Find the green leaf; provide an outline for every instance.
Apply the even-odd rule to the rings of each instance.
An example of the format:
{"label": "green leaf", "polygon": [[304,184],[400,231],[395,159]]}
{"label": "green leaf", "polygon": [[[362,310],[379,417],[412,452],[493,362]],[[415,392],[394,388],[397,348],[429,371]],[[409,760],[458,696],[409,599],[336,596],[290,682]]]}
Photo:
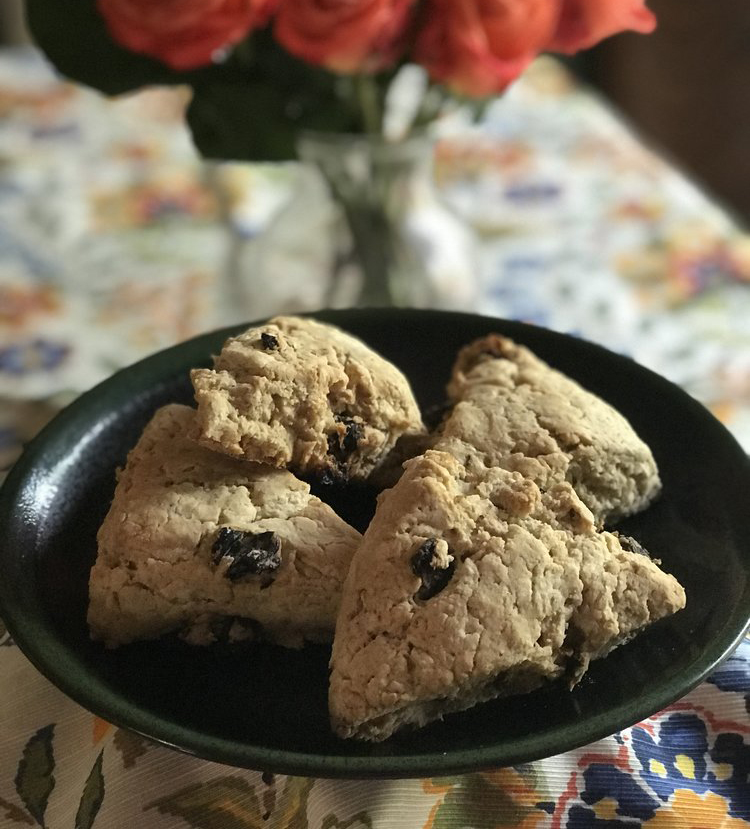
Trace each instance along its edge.
{"label": "green leaf", "polygon": [[246,83],[203,86],[195,91],[187,112],[188,121],[196,148],[204,157],[223,159],[279,161],[293,159],[295,155],[295,132],[290,122],[286,122],[281,118],[280,103],[274,93],[261,83]]}
{"label": "green leaf", "polygon": [[0,798],[0,807],[5,813],[5,817],[17,823],[22,823],[33,826],[35,821],[24,811],[19,807],[1,797]]}
{"label": "green leaf", "polygon": [[301,86],[290,96],[264,81],[247,79],[241,82],[230,82],[197,86],[187,112],[187,118],[196,148],[204,157],[240,161],[284,161],[296,158],[296,138],[303,129],[327,132],[349,132],[357,129],[346,107],[339,99],[323,98],[317,100]]}
{"label": "green leaf", "polygon": [[91,829],[104,799],[105,787],[102,771],[103,751],[99,755],[86,781],[75,819],[75,829]]}
{"label": "green leaf", "polygon": [[315,782],[314,778],[287,777],[283,792],[279,798],[270,825],[272,829],[307,829],[308,825],[307,814],[307,809],[309,794]]}
{"label": "green leaf", "polygon": [[128,769],[134,766],[137,759],[141,756],[146,753],[151,744],[145,737],[125,729],[120,728],[116,730],[113,740],[114,745],[121,755],[124,768]]}
{"label": "green leaf", "polygon": [[[131,51],[117,43],[110,35],[94,0],[26,0],[29,26],[36,41],[61,73],[74,80],[110,94],[119,94],[150,85],[188,84],[193,87],[194,97],[188,111],[188,119],[198,151],[210,158],[262,161],[279,161],[295,158],[295,136],[302,130],[337,132],[363,132],[362,115],[356,103],[352,81],[296,58],[279,46],[269,28],[256,31],[235,47],[225,62],[186,72],[174,71],[160,61]],[[385,77],[376,79],[375,86],[382,94]]]}
{"label": "green leaf", "polygon": [[144,808],[156,808],[160,813],[181,817],[194,829],[265,829],[268,824],[263,821],[258,798],[253,787],[244,778],[233,776],[225,776],[189,786],[155,801]]}
{"label": "green leaf", "polygon": [[191,72],[177,73],[158,60],[134,53],[116,43],[108,33],[104,20],[97,9],[95,0],[26,0],[26,11],[30,30],[36,42],[65,76],[110,94],[118,94],[154,84],[167,85],[196,82],[202,78],[224,73],[223,66],[212,66]]}
{"label": "green leaf", "polygon": [[372,829],[372,820],[364,810],[352,816],[349,820],[341,821],[334,815],[330,814],[325,817],[321,824],[321,829]]}
{"label": "green leaf", "polygon": [[49,796],[55,785],[53,773],[55,765],[52,747],[54,723],[40,729],[29,739],[24,748],[14,781],[16,790],[27,809],[40,826],[44,826],[44,818]]}
{"label": "green leaf", "polygon": [[194,95],[188,110],[188,120],[196,147],[205,157],[253,161],[280,161],[296,158],[296,137],[302,129],[329,132],[361,132],[361,125],[348,80],[294,58],[275,43],[268,31],[257,32],[250,42],[242,44],[228,61],[225,78],[203,80],[194,84]]}

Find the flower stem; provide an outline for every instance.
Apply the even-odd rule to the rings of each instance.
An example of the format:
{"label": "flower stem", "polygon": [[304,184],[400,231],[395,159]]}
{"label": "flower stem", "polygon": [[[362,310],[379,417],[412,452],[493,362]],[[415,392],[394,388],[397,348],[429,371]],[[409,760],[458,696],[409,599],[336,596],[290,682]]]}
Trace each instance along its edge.
{"label": "flower stem", "polygon": [[356,77],[356,88],[364,129],[367,134],[380,134],[382,127],[382,109],[377,84],[372,75],[361,74]]}

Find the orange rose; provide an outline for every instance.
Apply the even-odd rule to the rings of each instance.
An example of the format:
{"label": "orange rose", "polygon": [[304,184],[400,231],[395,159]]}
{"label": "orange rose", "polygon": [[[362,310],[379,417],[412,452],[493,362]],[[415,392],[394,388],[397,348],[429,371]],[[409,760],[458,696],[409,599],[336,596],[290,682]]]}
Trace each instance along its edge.
{"label": "orange rose", "polygon": [[561,15],[556,32],[548,46],[551,50],[570,54],[589,47],[609,36],[624,30],[632,30],[643,33],[651,33],[656,26],[656,17],[644,6],[644,0],[563,0]]}
{"label": "orange rose", "polygon": [[157,58],[175,70],[184,71],[210,64],[217,50],[238,42],[252,29],[266,22],[277,0],[97,0],[98,8],[105,20],[110,33],[115,40],[133,51]]}
{"label": "orange rose", "polygon": [[424,23],[418,35],[415,47],[415,59],[425,67],[432,78],[458,92],[473,96],[485,96],[502,91],[508,84],[520,75],[529,63],[548,42],[555,30],[560,11],[560,0],[428,0],[424,12]]}
{"label": "orange rose", "polygon": [[336,72],[349,73],[360,71],[375,71],[386,66],[396,58],[415,0],[281,0],[275,24],[275,38],[293,54],[306,61],[323,65]]}

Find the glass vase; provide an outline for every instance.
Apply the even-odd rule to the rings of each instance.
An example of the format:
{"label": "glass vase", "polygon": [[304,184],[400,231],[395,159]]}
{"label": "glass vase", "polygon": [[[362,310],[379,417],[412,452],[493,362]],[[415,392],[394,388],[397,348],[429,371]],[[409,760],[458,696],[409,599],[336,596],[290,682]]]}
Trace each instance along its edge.
{"label": "glass vase", "polygon": [[335,303],[341,291],[342,270],[353,264],[359,272],[359,286],[352,304],[363,306],[391,305],[421,307],[471,308],[476,296],[475,240],[471,231],[441,200],[434,185],[432,170],[433,146],[430,138],[418,137],[392,143],[366,136],[304,134],[297,143],[300,159],[317,169],[325,182],[333,202],[343,219],[344,231],[341,238],[337,273],[335,268],[329,286],[329,300]]}
{"label": "glass vase", "polygon": [[278,209],[260,234],[243,234],[235,227],[228,278],[232,296],[243,295],[248,314],[258,318],[280,312],[290,313],[327,307],[398,306],[474,310],[478,291],[476,240],[472,229],[443,202],[433,181],[433,142],[423,135],[394,143],[370,136],[306,133],[298,139],[298,156],[302,163],[295,173],[288,200]]}

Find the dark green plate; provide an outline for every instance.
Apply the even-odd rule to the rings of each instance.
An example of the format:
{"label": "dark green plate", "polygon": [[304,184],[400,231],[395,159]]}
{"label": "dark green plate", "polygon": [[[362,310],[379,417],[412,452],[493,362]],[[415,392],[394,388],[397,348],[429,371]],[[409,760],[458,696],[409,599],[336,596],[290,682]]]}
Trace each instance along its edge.
{"label": "dark green plate", "polygon": [[85,622],[87,573],[95,557],[95,533],[106,512],[114,486],[114,472],[156,408],[170,401],[191,402],[188,369],[207,364],[231,330],[219,331],[169,349],[116,374],[69,406],[32,442],[0,491],[0,598],[2,615],[19,646],[40,671],[72,698],[109,721],[204,758],[240,766],[303,775],[356,777],[434,775],[530,761],[596,740],[647,717],[690,690],[724,659],[741,639],[750,615],[750,462],[734,439],[706,410],[672,384],[632,362],[586,342],[522,324],[454,313],[382,310],[328,312],[317,315],[356,334],[406,371],[423,407],[440,402],[452,360],[461,345],[492,330],[512,336],[619,408],[653,449],[663,477],[665,494],[649,510],[627,522],[627,528],[687,587],[687,608],[593,665],[583,682],[570,693],[557,683],[524,697],[494,701],[378,745],[339,741],[329,730],[326,703],[328,649],[320,647],[297,652],[271,647],[194,649],[171,641],[137,644],[109,653],[88,640]]}

